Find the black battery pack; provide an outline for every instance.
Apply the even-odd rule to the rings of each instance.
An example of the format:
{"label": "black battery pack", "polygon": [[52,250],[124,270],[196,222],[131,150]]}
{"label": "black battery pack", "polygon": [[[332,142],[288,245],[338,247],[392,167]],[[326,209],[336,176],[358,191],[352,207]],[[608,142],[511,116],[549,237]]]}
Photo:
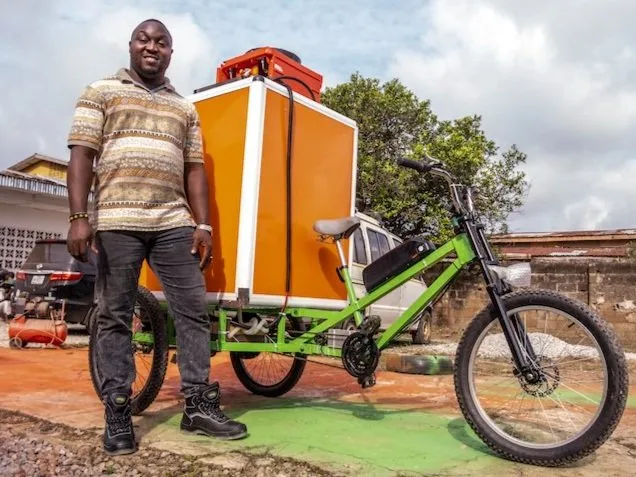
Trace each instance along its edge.
{"label": "black battery pack", "polygon": [[363,281],[365,288],[368,292],[372,291],[385,282],[396,276],[418,261],[430,254],[437,247],[431,242],[421,237],[416,237],[407,240],[403,243],[378,258],[373,262],[363,269],[362,274]]}

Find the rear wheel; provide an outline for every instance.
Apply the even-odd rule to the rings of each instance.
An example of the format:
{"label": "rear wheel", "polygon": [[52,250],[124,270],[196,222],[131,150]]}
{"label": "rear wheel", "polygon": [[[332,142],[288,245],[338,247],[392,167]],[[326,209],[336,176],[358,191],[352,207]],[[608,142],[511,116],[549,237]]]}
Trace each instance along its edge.
{"label": "rear wheel", "polygon": [[[136,377],[132,389],[132,414],[138,414],[144,411],[154,400],[159,392],[165,377],[168,361],[168,341],[166,317],[158,301],[150,291],[139,285],[132,322],[132,331],[133,335],[132,348],[136,369]],[[101,398],[100,388],[102,380],[96,357],[96,348],[94,344],[98,338],[97,308],[95,308],[88,322],[90,327],[89,352],[89,366],[94,389]],[[142,341],[135,339],[135,333],[142,333],[152,339]]]}
{"label": "rear wheel", "polygon": [[507,459],[533,465],[554,466],[574,462],[592,453],[608,439],[618,424],[625,407],[628,390],[628,374],[624,355],[616,336],[606,323],[584,304],[550,291],[531,290],[512,293],[502,298],[511,320],[525,329],[520,335],[520,346],[530,343],[535,356],[529,359],[533,366],[531,371],[524,375],[518,373],[498,319],[492,305],[481,312],[468,326],[458,346],[455,362],[455,387],[460,407],[468,424],[489,447]]}
{"label": "rear wheel", "polygon": [[[246,389],[255,394],[270,397],[278,397],[290,391],[297,383],[303,374],[306,364],[306,355],[298,353],[291,355],[285,355],[278,353],[261,352],[255,353],[230,352],[231,363],[238,379]],[[300,319],[287,318],[287,330],[293,337],[306,330]]]}

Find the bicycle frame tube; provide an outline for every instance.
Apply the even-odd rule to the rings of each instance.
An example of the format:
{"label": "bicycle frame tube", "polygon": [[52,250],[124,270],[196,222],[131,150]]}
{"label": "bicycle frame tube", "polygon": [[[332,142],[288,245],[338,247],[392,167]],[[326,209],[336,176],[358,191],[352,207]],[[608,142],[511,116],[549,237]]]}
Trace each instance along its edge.
{"label": "bicycle frame tube", "polygon": [[[307,343],[317,335],[325,332],[353,316],[427,269],[433,266],[452,254],[456,256],[444,271],[392,325],[379,336],[378,343],[379,348],[385,347],[391,340],[413,321],[422,310],[426,308],[455,277],[464,266],[474,260],[475,254],[466,234],[460,234],[413,265],[403,272],[389,280],[365,296],[356,298],[348,268],[342,268],[344,282],[352,299],[349,305],[341,311],[332,311],[304,308],[293,308],[289,310],[289,315],[294,318],[308,318],[314,320],[311,327],[304,334],[285,342],[283,333],[279,330],[276,342],[265,343],[249,342],[230,342],[225,339],[225,331],[226,313],[220,309],[219,320],[219,341],[212,344],[212,350],[233,351],[272,351],[288,353],[320,354],[330,356],[340,356],[340,349]],[[285,320],[281,320],[280,326],[284,326]]]}
{"label": "bicycle frame tube", "polygon": [[[358,307],[358,299],[356,295],[351,276],[350,272],[345,260],[341,244],[338,240],[337,246],[342,265],[341,268],[341,275],[344,282],[347,293],[349,303],[354,306]],[[353,316],[355,320],[356,326],[359,326],[363,319],[363,315],[359,308],[354,311]]]}

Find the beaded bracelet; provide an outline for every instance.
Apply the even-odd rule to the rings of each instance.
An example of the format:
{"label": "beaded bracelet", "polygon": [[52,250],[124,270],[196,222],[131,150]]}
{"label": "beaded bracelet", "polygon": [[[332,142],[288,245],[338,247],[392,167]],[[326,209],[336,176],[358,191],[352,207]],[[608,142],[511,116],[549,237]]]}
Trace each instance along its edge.
{"label": "beaded bracelet", "polygon": [[78,212],[80,213],[75,213],[70,215],[69,218],[69,222],[72,222],[76,220],[85,218],[88,219],[89,217],[88,213],[84,212]]}

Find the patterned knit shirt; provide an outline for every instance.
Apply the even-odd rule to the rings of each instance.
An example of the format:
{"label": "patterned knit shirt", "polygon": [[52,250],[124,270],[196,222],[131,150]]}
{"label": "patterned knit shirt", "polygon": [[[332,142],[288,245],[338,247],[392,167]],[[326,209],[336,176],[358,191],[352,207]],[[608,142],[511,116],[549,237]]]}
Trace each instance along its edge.
{"label": "patterned knit shirt", "polygon": [[94,82],[85,88],[77,101],[67,144],[87,146],[96,150],[94,201],[91,222],[95,230],[157,231],[176,227],[196,225],[186,198],[184,183],[184,167],[186,163],[203,163],[202,142],[198,115],[194,105],[178,94],[168,80],[161,86],[152,90],[133,80],[127,70],[122,68],[116,74]]}

